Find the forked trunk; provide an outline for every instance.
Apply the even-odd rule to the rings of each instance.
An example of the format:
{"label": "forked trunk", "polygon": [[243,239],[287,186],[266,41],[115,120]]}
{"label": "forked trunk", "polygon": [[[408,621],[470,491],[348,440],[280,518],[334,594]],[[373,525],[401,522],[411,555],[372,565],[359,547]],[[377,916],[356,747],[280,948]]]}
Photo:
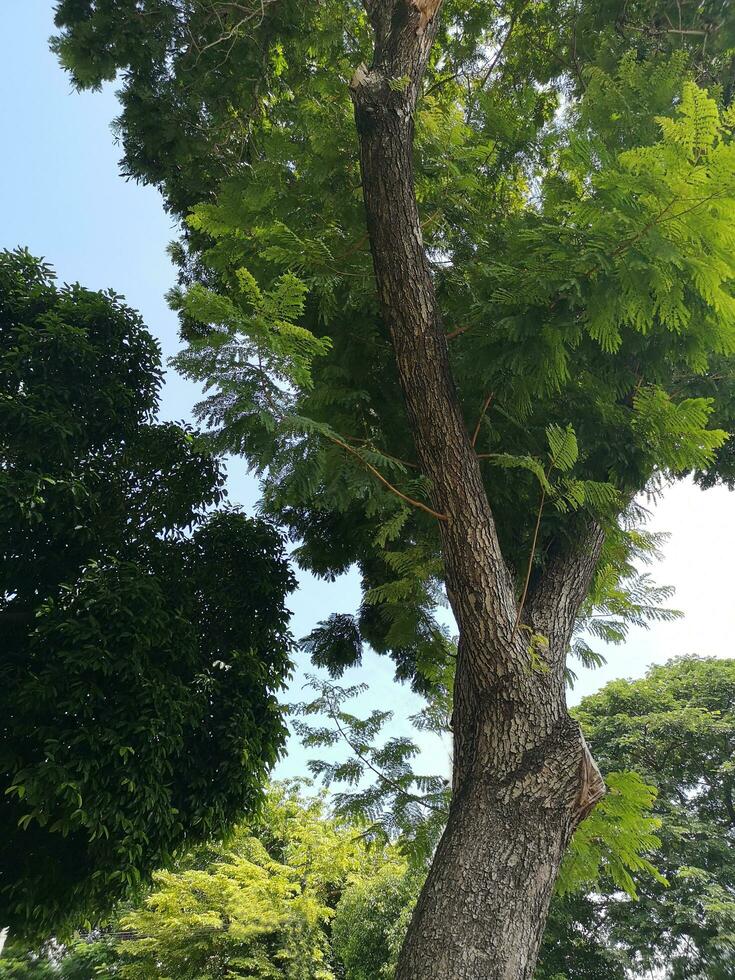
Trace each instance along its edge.
{"label": "forked trunk", "polygon": [[[448,823],[435,855],[430,874],[421,895],[399,961],[397,980],[525,980],[532,979],[550,902],[562,857],[573,832],[604,789],[576,723],[568,717],[563,698],[549,698],[549,675],[534,677],[541,710],[528,712],[511,690],[502,693],[503,684],[485,692],[483,719],[455,717],[454,725],[462,727],[463,743],[472,745],[467,759],[457,758],[455,785]],[[560,713],[547,714],[554,703]]]}
{"label": "forked trunk", "polygon": [[521,798],[501,804],[495,799],[488,777],[479,774],[470,787],[454,799],[448,824],[418,905],[402,953],[396,980],[530,980],[533,976],[554,883],[572,829],[570,815],[562,809],[527,806]]}
{"label": "forked trunk", "polygon": [[[447,591],[460,632],[453,719],[455,746],[453,797],[448,824],[417,907],[399,962],[397,980],[524,980],[531,978],[560,861],[573,830],[605,789],[576,724],[567,715],[564,685],[564,658],[573,623],[599,557],[603,534],[592,523],[574,551],[549,560],[546,573],[528,598],[522,624],[518,623],[514,585],[502,555],[490,505],[452,377],[449,355],[422,236],[413,183],[413,115],[442,0],[364,0],[376,38],[373,65],[357,69],[352,84],[366,212],[381,313],[389,328],[418,458],[433,487],[433,504],[439,523]],[[531,634],[545,635],[549,647],[532,658],[528,647]]]}

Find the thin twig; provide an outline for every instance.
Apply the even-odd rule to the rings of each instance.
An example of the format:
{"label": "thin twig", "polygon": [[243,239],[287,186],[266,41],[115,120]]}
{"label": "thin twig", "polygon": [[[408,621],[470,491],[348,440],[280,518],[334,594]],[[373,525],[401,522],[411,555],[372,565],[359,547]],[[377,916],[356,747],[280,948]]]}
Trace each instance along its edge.
{"label": "thin twig", "polygon": [[447,521],[449,517],[445,514],[441,514],[419,501],[407,496],[392,484],[371,464],[360,454],[360,452],[335,436],[328,435],[328,439],[359,459],[365,467],[393,493],[408,504],[421,510],[438,520]]}
{"label": "thin twig", "polygon": [[353,743],[342,727],[330,702],[328,702],[330,715],[341,736],[355,755],[383,782],[403,796],[414,801],[427,808],[445,814],[445,809],[437,806],[416,795],[409,792],[375,766]]}
{"label": "thin twig", "polygon": [[482,89],[490,78],[503,53],[505,48],[509,41],[514,30],[519,15],[528,3],[524,3],[520,10],[515,10],[510,19],[507,33],[485,73],[479,83],[479,88]]}
{"label": "thin twig", "polygon": [[511,640],[513,639],[517,631],[520,622],[528,591],[536,549],[541,520],[545,502],[546,488],[542,486],[541,498],[534,531],[522,596],[520,602],[517,614],[511,635]]}
{"label": "thin twig", "polygon": [[445,335],[447,341],[450,341],[461,335],[471,329],[472,329],[472,325],[466,325],[456,329]]}
{"label": "thin twig", "polygon": [[459,70],[438,80],[433,84],[423,93],[423,98],[426,98],[441,87],[446,84],[457,79],[465,74],[464,70]]}
{"label": "thin twig", "polygon": [[484,401],[481,412],[479,417],[471,440],[471,444],[473,448],[475,447],[481,426],[483,420],[494,397],[494,392],[490,392]]}
{"label": "thin twig", "polygon": [[528,591],[534,558],[536,552],[538,537],[546,496],[546,485],[555,466],[555,455],[551,460],[545,476],[545,481],[542,485],[542,491],[533,535],[532,542],[523,590],[516,618],[511,635],[511,640],[513,639],[519,626]]}

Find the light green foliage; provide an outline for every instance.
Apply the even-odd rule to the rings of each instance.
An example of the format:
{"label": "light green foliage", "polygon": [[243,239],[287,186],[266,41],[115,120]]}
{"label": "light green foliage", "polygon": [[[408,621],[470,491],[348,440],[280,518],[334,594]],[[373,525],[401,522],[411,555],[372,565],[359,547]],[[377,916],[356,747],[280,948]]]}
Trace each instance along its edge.
{"label": "light green foliage", "polygon": [[237,828],[225,843],[190,855],[179,870],[156,874],[152,892],[141,907],[123,916],[118,927],[127,937],[117,945],[119,960],[115,975],[136,980],[158,976],[179,980],[228,977],[282,978],[286,980],[331,980],[335,977],[328,936],[335,906],[349,882],[371,874],[391,856],[379,849],[369,854],[357,829],[328,818],[321,799],[302,796],[296,788],[272,787],[259,823]]}
{"label": "light green foliage", "polygon": [[712,407],[712,399],[685,399],[675,405],[666,393],[659,388],[651,387],[640,391],[633,398],[634,416],[633,426],[648,440],[652,452],[666,461],[666,466],[674,472],[680,472],[689,469],[704,469],[712,459],[716,449],[723,445],[729,434],[721,430],[707,430],[706,426]]}
{"label": "light green foliage", "polygon": [[[209,385],[213,374],[229,379],[207,403],[209,414],[221,416],[224,426],[250,413],[257,413],[264,425],[273,430],[279,425],[288,425],[289,408],[294,404],[294,394],[313,387],[311,367],[313,358],[327,354],[330,346],[329,338],[318,338],[296,322],[303,316],[306,285],[290,272],[279,277],[270,290],[262,291],[246,268],[237,268],[232,275],[230,292],[226,296],[195,284],[184,296],[174,292],[171,301],[189,319],[214,325],[216,329],[194,343],[189,351],[180,354],[175,362],[182,371]],[[216,236],[216,230],[209,227],[200,210],[191,220],[192,226]]]}
{"label": "light green foliage", "polygon": [[132,980],[142,980],[158,970],[160,976],[186,978],[238,976],[283,977],[292,980],[331,980],[333,975],[325,963],[326,947],[323,926],[330,913],[310,887],[300,885],[298,872],[271,859],[257,840],[238,841],[232,852],[202,870],[193,869],[179,873],[161,872],[154,877],[154,890],[142,910],[131,913],[121,921],[122,928],[140,935],[121,946],[123,961],[119,974]]}
{"label": "light green foliage", "polygon": [[355,881],[345,893],[337,907],[332,925],[332,941],[335,955],[344,968],[345,980],[392,980],[401,946],[423,879],[423,874],[408,873],[406,868],[397,863],[383,866],[375,876]]}
{"label": "light green foliage", "polygon": [[[732,353],[735,342],[735,306],[728,287],[732,275],[730,259],[733,237],[731,214],[735,184],[735,150],[715,100],[687,81],[675,118],[658,117],[662,139],[649,146],[626,150],[592,176],[593,194],[581,194],[575,206],[576,218],[594,230],[588,241],[589,252],[581,257],[576,289],[583,289],[582,280],[589,279],[593,292],[587,300],[586,328],[605,351],[619,350],[626,327],[644,335],[655,329],[690,338],[684,356],[693,372],[705,371],[711,352]],[[598,147],[607,156],[607,147]]]}
{"label": "light green foliage", "polygon": [[[620,645],[624,643],[632,626],[646,629],[654,622],[673,622],[683,614],[667,605],[674,592],[673,587],[655,584],[650,573],[640,569],[661,558],[661,547],[668,535],[659,532],[653,533],[644,529],[648,514],[637,502],[629,508],[620,527],[609,531],[590,591],[579,612],[570,647],[570,655],[588,669],[605,664],[605,657],[589,643],[601,641],[607,644]],[[567,681],[572,688],[577,678],[573,669],[567,664]]]}
{"label": "light green foliage", "polygon": [[[328,786],[344,787],[333,792],[333,802],[336,812],[348,818],[367,823],[366,834],[379,840],[396,840],[401,850],[416,866],[423,866],[429,858],[444,826],[449,802],[448,781],[442,774],[424,775],[414,772],[412,761],[420,752],[416,743],[408,737],[381,738],[383,729],[393,718],[393,712],[376,710],[364,719],[346,710],[348,702],[367,689],[363,685],[345,688],[311,677],[309,683],[317,695],[312,701],[291,706],[291,713],[298,719],[292,724],[306,748],[329,748],[336,746],[348,750],[347,757],[335,762],[321,758],[310,760],[308,769]],[[416,726],[427,730],[440,719],[441,708],[431,717],[424,713],[415,720]]]}
{"label": "light green foliage", "polygon": [[518,456],[507,453],[487,454],[487,459],[494,465],[512,469],[517,468],[526,469],[537,478],[542,492],[541,509],[545,499],[549,499],[560,513],[577,510],[586,504],[589,510],[602,518],[610,515],[621,501],[620,493],[613,484],[587,480],[582,480],[562,475],[572,471],[579,458],[579,449],[574,429],[568,424],[565,429],[554,423],[546,427],[546,437],[548,448],[546,460],[529,456]]}
{"label": "light green foliage", "polygon": [[[345,703],[364,690],[358,687],[344,688],[312,678],[311,685],[318,695],[313,701],[291,707],[299,719],[294,725],[306,748],[340,746],[349,753],[343,761],[311,760],[309,770],[328,786],[336,785],[345,787],[332,796],[337,813],[367,822],[371,837],[394,840],[416,870],[427,867],[446,821],[450,797],[449,782],[440,775],[426,776],[415,772],[410,761],[420,752],[412,738],[382,738],[383,727],[392,719],[392,712],[376,711],[363,720],[345,710]],[[594,884],[605,875],[632,898],[636,897],[635,879],[650,876],[665,885],[665,881],[649,858],[658,849],[660,820],[652,815],[657,790],[631,771],[611,771],[604,773],[609,792],[577,830],[564,857],[557,887],[560,894],[578,891]],[[449,736],[450,671],[437,685],[437,700],[430,699],[426,710],[413,719],[415,728]],[[310,720],[321,716],[326,724],[318,725]]]}
{"label": "light green foliage", "polygon": [[596,884],[604,870],[616,885],[633,899],[637,896],[632,872],[651,875],[664,885],[667,881],[643,855],[657,851],[661,843],[656,833],[661,824],[660,820],[649,815],[656,798],[656,791],[633,772],[614,772],[606,775],[607,794],[577,830],[563,860],[556,888],[560,895]]}

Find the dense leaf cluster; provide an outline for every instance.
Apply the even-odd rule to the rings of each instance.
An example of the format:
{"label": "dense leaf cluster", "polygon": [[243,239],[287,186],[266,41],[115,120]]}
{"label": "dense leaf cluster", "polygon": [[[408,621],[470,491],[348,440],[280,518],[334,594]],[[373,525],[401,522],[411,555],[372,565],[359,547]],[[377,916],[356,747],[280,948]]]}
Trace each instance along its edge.
{"label": "dense leaf cluster", "polygon": [[[143,980],[163,976],[186,980],[219,980],[249,977],[276,980],[361,980],[353,963],[356,946],[349,948],[345,930],[356,907],[363,908],[363,896],[379,885],[394,881],[400,895],[408,895],[405,864],[393,848],[367,847],[357,827],[330,817],[323,798],[304,793],[300,785],[274,785],[268,791],[258,819],[238,824],[223,842],[212,842],[188,852],[173,869],[155,874],[152,887],[142,903],[120,910],[109,927],[76,938],[66,949],[50,944],[39,952],[29,954],[16,944],[0,962],[0,978],[90,980],[95,976]],[[380,968],[391,954],[385,937],[387,908],[374,908],[373,962]]]}
{"label": "dense leaf cluster", "polygon": [[633,768],[658,789],[654,812],[662,824],[658,833],[662,844],[653,859],[667,883],[646,875],[637,877],[638,901],[623,901],[617,884],[603,875],[601,882],[589,892],[569,897],[554,904],[541,959],[543,980],[559,975],[578,980],[596,976],[627,977],[631,968],[641,976],[656,970],[671,980],[725,980],[734,970],[733,941],[735,936],[733,764],[735,665],[734,661],[686,657],[652,669],[639,681],[612,681],[597,694],[584,699],[576,712],[601,766]]}
{"label": "dense leaf cluster", "polygon": [[[659,790],[653,803],[661,845],[647,855],[660,871],[652,874],[645,862],[619,863],[633,837],[621,838],[620,827],[632,822],[622,811],[651,791],[630,773],[607,778],[613,790],[603,812],[581,826],[585,840],[573,852],[562,875],[564,895],[555,898],[536,977],[541,980],[621,980],[658,970],[669,980],[725,980],[732,975],[733,899],[732,741],[735,662],[690,658],[672,661],[637,681],[614,681],[583,701],[577,712],[603,765],[623,770],[635,765]],[[322,800],[291,786],[273,786],[258,819],[239,825],[223,843],[210,843],[185,854],[173,869],[157,876],[144,902],[122,909],[109,927],[77,938],[64,949],[53,943],[34,953],[15,943],[0,959],[0,977],[9,980],[92,980],[94,976],[138,978],[164,975],[185,978],[264,977],[297,980],[389,980],[425,873],[425,864],[407,862],[397,847],[370,840],[372,827],[354,808],[351,820],[333,816]],[[636,898],[621,889],[630,870],[635,883]],[[350,729],[367,744],[367,724]]]}
{"label": "dense leaf cluster", "polygon": [[0,657],[0,919],[13,930],[42,934],[100,915],[181,848],[224,828],[236,817],[259,803],[261,783],[283,745],[285,730],[276,697],[291,667],[286,596],[295,584],[278,535],[270,524],[227,509],[211,510],[224,499],[221,467],[186,427],[154,421],[161,376],[159,349],[139,318],[116,295],[56,284],[49,268],[22,250],[0,255]]}

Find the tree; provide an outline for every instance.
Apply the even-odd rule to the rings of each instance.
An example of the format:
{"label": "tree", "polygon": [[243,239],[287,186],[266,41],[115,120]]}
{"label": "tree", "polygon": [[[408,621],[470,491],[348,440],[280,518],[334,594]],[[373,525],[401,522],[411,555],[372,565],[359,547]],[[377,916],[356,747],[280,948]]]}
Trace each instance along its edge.
{"label": "tree", "polygon": [[626,967],[643,975],[656,970],[671,980],[716,980],[732,975],[734,965],[735,903],[732,837],[735,820],[732,803],[735,673],[735,661],[686,657],[652,669],[641,681],[611,681],[598,694],[584,699],[576,713],[601,764],[635,769],[659,789],[654,811],[661,820],[661,847],[654,860],[667,879],[666,887],[649,876],[637,879],[637,902],[624,901],[613,883],[604,881],[595,887],[596,897],[582,893],[571,900],[555,902],[541,958],[543,978],[561,973],[573,980],[595,975],[592,964],[605,957],[617,961],[617,971],[603,974],[624,977]]}
{"label": "tree", "polygon": [[332,927],[332,940],[336,958],[344,966],[345,980],[390,980],[394,976],[398,956],[424,876],[395,863],[385,865],[373,876],[356,881],[346,890],[337,907]]}
{"label": "tree", "polygon": [[296,980],[332,980],[328,928],[334,905],[351,875],[366,871],[369,861],[358,833],[327,818],[320,799],[301,799],[296,789],[271,789],[260,827],[240,826],[225,845],[191,855],[181,870],[156,874],[154,889],[142,907],[123,917],[119,926],[130,937],[119,944],[120,976],[136,980],[161,972],[178,978],[269,977]]}
{"label": "tree", "polygon": [[[652,669],[639,681],[613,681],[572,710],[602,766],[610,793],[578,830],[563,862],[536,973],[537,980],[621,978],[659,973],[677,980],[726,977],[732,972],[733,890],[731,801],[734,661],[685,657]],[[409,862],[409,870],[389,867],[349,888],[338,906],[332,930],[335,951],[346,967],[348,980],[393,974],[397,953],[438,835],[436,824],[446,817],[447,799],[434,789],[442,780],[417,774],[410,761],[419,749],[410,739],[380,738],[389,714],[380,710],[363,720],[349,712],[346,702],[356,691],[313,680],[317,699],[296,708],[305,744],[313,748],[340,745],[350,751],[349,758],[315,759],[309,767],[332,786],[335,811],[368,822],[370,834],[393,836]],[[446,697],[434,698],[414,721],[418,728],[447,732]],[[633,769],[657,789],[651,794]]]}
{"label": "tree", "polygon": [[3,922],[13,934],[58,935],[89,917],[101,920],[112,905],[178,851],[219,831],[259,802],[263,778],[283,746],[285,730],[276,696],[290,670],[287,595],[294,583],[279,536],[270,524],[221,507],[224,476],[220,466],[186,427],[154,421],[161,378],[159,349],[139,318],[117,295],[55,284],[50,268],[21,250],[0,254],[0,607],[3,641],[0,662],[0,890]]}
{"label": "tree", "polygon": [[[559,879],[535,980],[594,980],[662,972],[673,980],[722,980],[732,973],[733,879],[730,812],[735,662],[687,657],[651,669],[641,681],[613,681],[574,709],[613,789],[604,804],[578,831]],[[370,980],[394,976],[397,958],[428,865],[426,852],[418,855],[415,831],[399,835],[394,845],[380,841],[374,821],[366,824],[363,809],[378,800],[375,788],[360,786],[352,796],[334,794],[328,811],[322,798],[302,792],[298,785],[274,785],[258,817],[238,826],[223,843],[202,845],[180,859],[174,869],[155,876],[155,884],[144,902],[120,911],[111,930],[74,941],[66,951],[50,944],[42,953],[21,951],[0,960],[0,976],[80,978],[103,976],[239,976],[344,976],[346,980]],[[637,768],[659,787],[652,798],[659,840],[653,852],[650,834],[637,845],[666,873],[666,880],[632,852],[630,826],[651,827],[650,811],[630,822],[635,795],[609,767]],[[395,744],[374,745],[377,723],[354,718],[339,701],[333,710],[347,737],[369,754],[370,765],[383,765]],[[418,790],[396,767],[383,769],[416,803]],[[418,724],[439,718],[442,708],[434,703]],[[346,779],[347,764],[334,764]],[[320,698],[339,696],[322,688]]]}
{"label": "tree", "polygon": [[[50,955],[26,954],[17,961],[34,961],[51,976],[72,980],[76,968],[80,980],[100,975],[145,980],[153,976],[218,980],[225,977],[287,978],[291,980],[335,980],[338,958],[331,947],[332,921],[344,897],[356,889],[361,896],[365,883],[406,875],[405,863],[395,848],[367,845],[359,827],[329,816],[323,796],[310,795],[298,784],[274,784],[267,791],[264,805],[256,818],[236,825],[224,840],[200,846],[185,854],[172,869],[156,873],[148,896],[134,906],[119,911],[111,928],[73,941],[68,951],[56,951],[56,963]],[[104,967],[95,974],[93,963]]]}
{"label": "tree", "polygon": [[163,0],[59,2],[55,48],[79,86],[94,86],[123,72],[121,134],[126,172],[160,187],[172,212],[186,219],[178,294],[186,347],[178,366],[210,389],[200,408],[218,446],[242,453],[263,476],[265,503],[299,541],[298,560],[315,573],[332,577],[356,562],[364,580],[363,606],[357,618],[332,618],[318,643],[319,660],[337,670],[359,661],[364,642],[396,659],[398,676],[425,690],[453,650],[433,614],[445,590],[460,632],[453,699],[454,769],[450,816],[400,956],[397,979],[531,978],[557,873],[571,835],[604,793],[603,781],[565,701],[566,657],[589,589],[614,591],[615,569],[635,537],[630,504],[640,490],[695,470],[703,483],[732,478],[734,320],[732,238],[734,206],[732,11],[723,1],[672,5],[662,0],[481,4],[460,0],[330,0],[315,4]]}

